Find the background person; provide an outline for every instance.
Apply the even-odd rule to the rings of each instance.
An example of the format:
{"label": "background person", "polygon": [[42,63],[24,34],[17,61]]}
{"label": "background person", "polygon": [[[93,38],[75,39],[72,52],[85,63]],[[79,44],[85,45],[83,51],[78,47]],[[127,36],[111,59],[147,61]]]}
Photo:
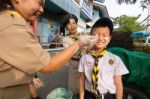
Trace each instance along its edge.
{"label": "background person", "polygon": [[[69,61],[69,73],[68,86],[69,90],[71,90],[72,91],[74,95],[73,94],[73,99],[79,99],[79,83],[80,73],[78,71],[79,62],[81,55],[84,52],[82,51],[81,53],[81,48],[80,50],[76,52],[74,56],[73,55]],[[81,34],[77,31],[77,27],[78,19],[74,14],[67,14],[63,19],[62,25],[63,23],[63,25],[66,29],[68,33],[65,37],[64,36],[62,40],[63,42],[63,46],[66,48],[77,40],[83,36],[84,35],[79,35]],[[86,37],[86,34],[82,39],[82,40],[86,39],[84,40],[88,39]],[[89,41],[90,43],[90,40]]]}
{"label": "background person", "polygon": [[98,40],[94,47],[86,54],[82,56],[79,67],[78,71],[80,72],[80,99],[122,99],[123,94],[122,75],[127,74],[128,72],[128,71],[121,59],[117,56],[108,51],[107,50],[106,48],[111,39],[111,35],[113,30],[113,25],[112,21],[108,18],[102,18],[98,20],[97,20],[93,26],[91,30],[91,34],[94,35],[98,36]]}
{"label": "background person", "polygon": [[[36,73],[37,72],[46,73],[50,73],[55,71],[64,65],[73,55],[73,54],[77,52],[80,46],[82,46],[86,45],[87,41],[80,39],[72,44],[72,45],[57,55],[53,57],[50,57],[49,53],[44,51],[38,41],[37,36],[34,32],[33,34],[33,30],[30,25],[30,24],[36,20],[39,15],[43,12],[43,8],[44,0],[0,0],[0,23],[1,21],[0,28],[0,46],[1,44],[0,53],[0,99],[30,99],[30,96],[29,85],[31,81]],[[95,39],[95,37],[89,37],[89,39]],[[31,5],[33,6],[28,6]]]}

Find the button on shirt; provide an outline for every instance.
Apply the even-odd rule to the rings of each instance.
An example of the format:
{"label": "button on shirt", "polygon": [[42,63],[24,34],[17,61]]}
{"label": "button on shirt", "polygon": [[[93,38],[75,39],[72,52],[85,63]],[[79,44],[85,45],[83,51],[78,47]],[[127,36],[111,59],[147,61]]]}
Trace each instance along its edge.
{"label": "button on shirt", "polygon": [[[114,75],[123,75],[129,73],[129,72],[122,61],[119,57],[115,55],[110,52],[107,52],[103,57],[99,58],[98,62],[99,70],[98,85],[98,89],[100,92],[100,94],[104,94],[108,92],[114,94],[116,93],[116,88],[114,84],[114,78],[113,80]],[[78,70],[80,72],[84,72],[85,74],[85,89],[89,91],[90,91],[91,80],[91,76],[93,69],[94,63],[94,59],[90,54],[86,54],[82,56],[80,62]],[[110,60],[114,62],[112,62],[110,64]]]}

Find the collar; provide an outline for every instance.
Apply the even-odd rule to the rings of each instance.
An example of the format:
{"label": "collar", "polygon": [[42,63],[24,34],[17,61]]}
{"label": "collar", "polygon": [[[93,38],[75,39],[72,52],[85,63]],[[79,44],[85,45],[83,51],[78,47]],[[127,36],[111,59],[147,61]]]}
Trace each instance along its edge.
{"label": "collar", "polygon": [[3,10],[2,13],[7,14],[12,16],[14,20],[14,24],[25,25],[26,25],[30,26],[30,22],[26,21],[17,11],[11,10]]}
{"label": "collar", "polygon": [[90,53],[91,55],[97,57],[106,55],[107,51],[106,49],[102,51],[103,52],[98,53],[94,50],[91,50]]}
{"label": "collar", "polygon": [[79,36],[79,33],[74,34],[76,35],[68,34],[66,35],[68,36],[74,39],[74,40],[78,40]]}
{"label": "collar", "polygon": [[79,35],[79,33],[75,33],[77,34],[67,34],[67,36],[74,37],[80,36]]}
{"label": "collar", "polygon": [[8,10],[4,10],[1,12],[11,14],[11,15],[15,15],[21,17],[23,17],[16,11]]}

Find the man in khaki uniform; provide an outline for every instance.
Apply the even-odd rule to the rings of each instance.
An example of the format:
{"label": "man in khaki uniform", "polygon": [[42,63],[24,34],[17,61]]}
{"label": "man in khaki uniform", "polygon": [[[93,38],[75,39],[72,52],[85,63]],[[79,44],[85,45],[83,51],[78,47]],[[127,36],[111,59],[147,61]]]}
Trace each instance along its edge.
{"label": "man in khaki uniform", "polygon": [[[29,83],[36,72],[48,73],[53,72],[60,68],[61,67],[72,57],[74,53],[76,53],[80,46],[86,44],[84,40],[79,40],[74,43],[69,47],[62,52],[55,56],[50,58],[50,57],[49,53],[45,52],[42,48],[38,41],[36,36],[31,28],[30,23],[36,20],[39,15],[43,12],[43,0],[1,0],[0,3],[0,47],[0,80],[0,99],[30,99],[29,84]],[[91,39],[90,36],[89,39]],[[31,5],[33,6],[28,6]]]}
{"label": "man in khaki uniform", "polygon": [[[1,44],[0,53],[0,79],[3,81],[0,81],[0,87],[2,88],[11,86],[15,86],[19,84],[26,84],[22,86],[27,86],[31,79],[34,74],[35,73],[41,69],[50,62],[50,57],[49,53],[45,52],[38,43],[38,41],[35,34],[32,31],[29,24],[20,16],[17,14],[13,13],[6,11],[8,12],[2,12],[0,16],[0,22],[4,23],[2,24],[0,24],[0,46]],[[21,87],[23,91],[23,89],[25,87]],[[21,93],[17,95],[21,95],[23,93]],[[20,27],[16,29],[16,27]],[[6,91],[1,90],[4,92]]]}

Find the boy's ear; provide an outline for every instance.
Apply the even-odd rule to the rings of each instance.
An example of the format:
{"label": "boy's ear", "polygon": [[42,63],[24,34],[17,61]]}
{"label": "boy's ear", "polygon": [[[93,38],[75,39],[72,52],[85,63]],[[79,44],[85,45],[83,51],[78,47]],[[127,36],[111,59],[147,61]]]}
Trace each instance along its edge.
{"label": "boy's ear", "polygon": [[110,36],[110,40],[109,43],[111,40],[112,36]]}
{"label": "boy's ear", "polygon": [[14,0],[14,2],[18,4],[19,2],[19,0]]}
{"label": "boy's ear", "polygon": [[112,37],[113,36],[110,36],[110,40]]}

